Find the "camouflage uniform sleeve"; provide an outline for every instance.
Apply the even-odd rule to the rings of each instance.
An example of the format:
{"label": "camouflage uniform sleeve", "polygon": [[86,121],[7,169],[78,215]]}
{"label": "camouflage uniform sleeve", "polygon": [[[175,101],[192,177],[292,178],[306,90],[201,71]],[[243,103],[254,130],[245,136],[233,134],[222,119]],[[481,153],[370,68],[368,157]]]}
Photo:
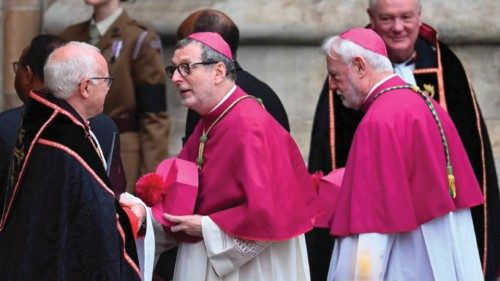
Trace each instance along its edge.
{"label": "camouflage uniform sleeve", "polygon": [[163,68],[163,58],[162,47],[160,39],[155,32],[144,30],[139,37],[134,48],[132,59],[134,67],[133,76],[137,105],[137,110],[139,122],[139,133],[141,160],[141,172],[144,173],[153,171],[159,162],[168,156],[168,144],[170,124],[170,120],[166,111],[167,107],[166,102],[166,74]]}

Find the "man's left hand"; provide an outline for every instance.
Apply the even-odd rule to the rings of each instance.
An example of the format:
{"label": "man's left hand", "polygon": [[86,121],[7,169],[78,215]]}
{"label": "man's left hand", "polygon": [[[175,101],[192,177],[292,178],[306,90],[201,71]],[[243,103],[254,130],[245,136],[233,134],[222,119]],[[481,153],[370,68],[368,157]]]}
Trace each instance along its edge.
{"label": "man's left hand", "polygon": [[132,200],[126,198],[125,194],[121,194],[119,200],[119,202],[120,206],[130,208],[134,214],[138,219],[138,224],[140,227],[146,218],[147,213],[145,207],[141,204]]}
{"label": "man's left hand", "polygon": [[203,237],[201,223],[202,216],[200,215],[177,216],[166,213],[163,214],[164,219],[178,224],[170,228],[172,232],[176,232],[183,231],[189,235],[194,236]]}

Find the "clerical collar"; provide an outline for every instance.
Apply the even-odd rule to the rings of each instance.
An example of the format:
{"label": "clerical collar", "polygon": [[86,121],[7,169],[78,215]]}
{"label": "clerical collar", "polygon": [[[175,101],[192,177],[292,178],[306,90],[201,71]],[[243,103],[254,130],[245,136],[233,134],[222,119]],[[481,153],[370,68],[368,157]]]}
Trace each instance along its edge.
{"label": "clerical collar", "polygon": [[381,85],[390,79],[391,79],[397,75],[395,74],[390,74],[378,82],[373,86],[372,87],[369,92],[367,96],[365,97],[364,102],[365,104],[369,98],[373,93],[375,89],[376,89]]}
{"label": "clerical collar", "polygon": [[414,53],[405,61],[401,63],[393,63],[393,66],[395,73],[399,75],[405,82],[410,84],[412,85],[416,85],[416,81],[413,72],[415,70],[416,52],[412,52]]}
{"label": "clerical collar", "polygon": [[103,20],[98,22],[95,22],[94,18],[91,19],[91,24],[95,24],[101,36],[105,34],[106,32],[116,20],[122,13],[124,8],[120,7],[118,9],[113,12],[113,13]]}
{"label": "clerical collar", "polygon": [[209,113],[213,112],[215,110],[225,101],[233,94],[236,89],[236,85],[233,85],[233,86],[228,92],[222,99]]}

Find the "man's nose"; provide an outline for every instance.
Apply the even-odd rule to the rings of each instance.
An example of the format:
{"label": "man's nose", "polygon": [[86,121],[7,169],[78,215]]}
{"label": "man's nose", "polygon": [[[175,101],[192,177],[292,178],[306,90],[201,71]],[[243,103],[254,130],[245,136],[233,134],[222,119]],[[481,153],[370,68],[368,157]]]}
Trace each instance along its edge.
{"label": "man's nose", "polygon": [[399,18],[395,18],[393,24],[393,30],[396,31],[402,31],[404,28],[404,24],[403,20]]}
{"label": "man's nose", "polygon": [[172,78],[171,77],[172,82],[176,84],[182,81],[183,78],[182,75],[180,75],[179,69],[175,69],[173,73]]}

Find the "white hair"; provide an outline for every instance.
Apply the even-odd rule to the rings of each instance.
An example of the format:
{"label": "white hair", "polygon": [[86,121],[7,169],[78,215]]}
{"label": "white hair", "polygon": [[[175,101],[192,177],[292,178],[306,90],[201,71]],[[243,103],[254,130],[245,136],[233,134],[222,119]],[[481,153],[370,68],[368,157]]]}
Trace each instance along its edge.
{"label": "white hair", "polygon": [[[95,71],[97,64],[96,57],[92,55],[92,52],[100,53],[100,50],[96,47],[83,42],[77,42],[73,41],[59,47],[50,54],[44,67],[44,84],[52,93],[56,98],[66,99],[72,96],[78,88],[82,80],[96,75]],[[68,52],[67,48],[71,48],[71,52]]]}
{"label": "white hair", "polygon": [[338,36],[334,36],[326,39],[325,40],[321,47],[324,54],[332,58],[336,55],[346,64],[350,65],[355,57],[363,57],[369,66],[375,71],[380,72],[389,71],[393,71],[392,65],[390,61],[387,57],[366,49],[348,40],[344,40]]}
{"label": "white hair", "polygon": [[[369,6],[369,10],[371,11],[375,11],[374,10],[378,2],[378,0],[369,0],[368,2]],[[421,0],[416,0],[417,7],[421,7]]]}

